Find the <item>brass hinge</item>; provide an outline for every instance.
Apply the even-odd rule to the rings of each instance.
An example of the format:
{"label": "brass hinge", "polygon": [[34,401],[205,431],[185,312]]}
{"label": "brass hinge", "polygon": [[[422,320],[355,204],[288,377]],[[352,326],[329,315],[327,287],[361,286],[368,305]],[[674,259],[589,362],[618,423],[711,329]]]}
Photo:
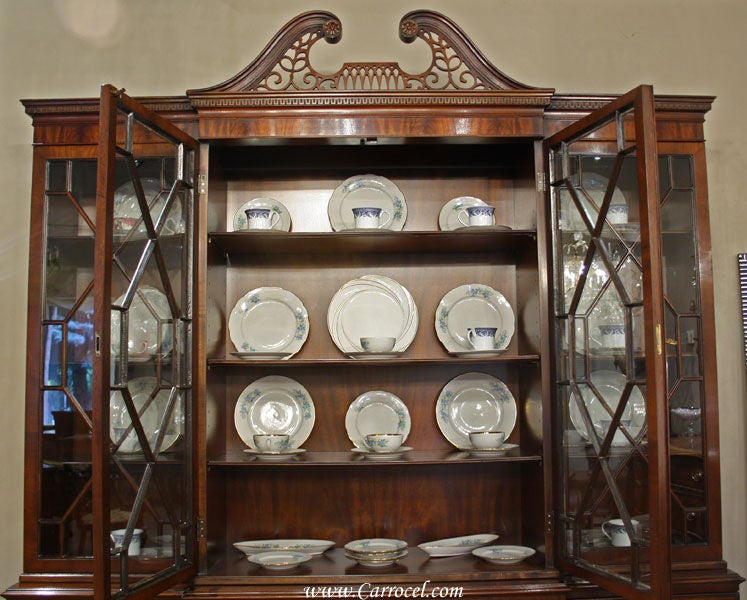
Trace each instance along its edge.
{"label": "brass hinge", "polygon": [[545,518],[545,527],[546,533],[550,534],[554,533],[554,513],[546,513]]}
{"label": "brass hinge", "polygon": [[536,172],[536,186],[537,192],[543,193],[547,191],[547,180],[545,172]]}
{"label": "brass hinge", "polygon": [[205,519],[200,516],[197,520],[197,524],[196,531],[197,539],[207,539],[206,524]]}

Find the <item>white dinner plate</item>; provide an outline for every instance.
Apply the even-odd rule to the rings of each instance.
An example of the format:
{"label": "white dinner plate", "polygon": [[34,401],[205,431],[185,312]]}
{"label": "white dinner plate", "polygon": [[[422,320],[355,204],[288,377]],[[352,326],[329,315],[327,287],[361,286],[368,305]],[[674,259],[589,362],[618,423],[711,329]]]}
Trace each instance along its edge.
{"label": "white dinner plate", "polygon": [[365,436],[374,433],[403,433],[403,442],[407,439],[411,426],[410,414],[404,402],[394,394],[379,390],[365,392],[358,396],[350,405],[346,413],[345,422],[347,433],[350,439],[357,448],[366,449]]}
{"label": "white dinner plate", "polygon": [[237,542],[233,544],[234,547],[247,555],[254,555],[262,552],[273,551],[286,551],[302,553],[312,555],[319,555],[335,545],[334,541],[311,539],[268,539],[264,540],[250,540]]}
{"label": "white dinner plate", "polygon": [[[164,358],[172,349],[172,337],[171,310],[166,295],[158,289],[148,286],[141,286],[136,293],[133,298],[128,311],[128,341],[127,348],[129,362],[146,362],[154,359],[158,355]],[[110,345],[112,357],[120,357],[120,319],[121,311],[112,309],[110,324]],[[113,304],[121,307],[125,298],[124,294],[116,299]]]}
{"label": "white dinner plate", "polygon": [[436,418],[438,426],[446,439],[460,450],[473,451],[468,433],[482,431],[504,431],[507,439],[514,428],[517,416],[517,408],[514,398],[504,383],[491,375],[479,372],[470,372],[458,376],[449,381],[442,390],[436,403]]}
{"label": "white dinner plate", "polygon": [[512,565],[517,564],[534,555],[536,551],[532,548],[522,546],[508,545],[492,545],[478,548],[472,551],[472,554],[491,563],[499,565]]}
{"label": "white dinner plate", "polygon": [[289,291],[278,287],[259,287],[241,297],[230,313],[228,326],[231,339],[237,350],[242,354],[241,358],[246,359],[249,354],[256,354],[256,358],[278,358],[278,353],[284,353],[281,359],[289,358],[299,351],[307,339],[309,330],[309,320],[307,310],[299,298]]}
{"label": "white dinner plate", "polygon": [[[273,231],[281,231],[288,232],[291,228],[291,219],[288,209],[280,202],[272,198],[255,198],[241,205],[234,215],[233,220],[233,231],[238,231],[247,230],[247,221],[245,211],[251,208],[266,208],[278,214],[279,218],[272,228]],[[266,230],[254,230],[257,231],[268,231]]]}
{"label": "white dinner plate", "polygon": [[471,553],[474,549],[491,543],[500,537],[495,534],[475,534],[473,535],[463,536],[441,539],[423,543],[418,545],[419,548],[427,553],[432,557],[442,557],[463,555]]}
{"label": "white dinner plate", "polygon": [[438,220],[440,229],[444,231],[453,231],[465,227],[465,225],[459,221],[458,216],[461,211],[472,206],[481,206],[487,204],[479,198],[468,196],[463,196],[451,199],[441,208]]}
{"label": "white dinner plate", "polygon": [[352,209],[362,207],[377,207],[389,213],[391,220],[384,229],[396,231],[402,230],[407,217],[407,206],[402,192],[393,182],[386,178],[378,175],[365,174],[351,177],[344,181],[333,191],[328,204],[328,214],[330,223],[334,231],[339,231],[355,229],[355,221],[353,216]]}
{"label": "white dinner plate", "polygon": [[502,294],[489,286],[481,284],[465,284],[452,289],[440,301],[435,314],[435,325],[437,336],[448,352],[460,355],[473,350],[467,338],[467,329],[474,327],[497,327],[494,351],[506,350],[514,333],[515,325],[515,316],[510,304]]}
{"label": "white dinner plate", "polygon": [[311,560],[312,555],[304,553],[282,550],[273,550],[252,555],[246,557],[250,562],[271,570],[281,570],[292,569],[305,562]]}
{"label": "white dinner plate", "polygon": [[[142,219],[142,214],[133,182],[129,181],[115,189],[113,203],[113,235],[122,236],[130,232],[133,227],[137,226],[136,232],[139,238],[145,235],[147,231]],[[160,180],[156,178],[149,177],[140,179],[145,199],[149,207],[153,225],[156,226],[168,199],[169,188],[162,190]],[[165,221],[160,233],[167,234],[183,233],[184,229],[181,198],[177,197],[173,201],[168,215],[165,215]]]}
{"label": "white dinner plate", "polygon": [[256,434],[286,434],[290,436],[289,449],[298,448],[308,437],[313,427],[315,419],[315,409],[314,404],[307,390],[298,382],[290,378],[282,376],[266,376],[253,382],[242,391],[235,405],[234,420],[236,430],[243,442],[251,449],[258,450],[252,437]]}
{"label": "white dinner plate", "polygon": [[[600,370],[592,373],[590,378],[591,382],[610,409],[614,412],[619,404],[627,380],[624,374],[616,371]],[[646,410],[645,399],[636,385],[632,390],[626,406],[622,413],[621,418],[632,438],[637,441],[645,431],[646,419]],[[606,435],[609,425],[606,421],[611,421],[611,416],[604,407],[597,396],[588,385],[581,384],[581,394],[588,411],[595,433],[600,439]],[[569,414],[572,425],[581,436],[587,441],[590,437],[588,433],[580,410],[577,405],[574,395],[572,393],[569,402]],[[612,446],[626,446],[630,444],[629,440],[620,430],[613,435]]]}
{"label": "white dinner plate", "polygon": [[343,352],[349,355],[360,353],[362,349],[360,342],[360,337],[395,337],[396,341],[392,353],[403,353],[413,341],[417,330],[419,321],[417,308],[408,290],[391,278],[377,275],[367,275],[346,283],[335,293],[328,307],[327,322],[329,332],[336,346]]}
{"label": "white dinner plate", "polygon": [[[159,431],[160,423],[168,405],[171,389],[167,388],[156,391],[158,380],[154,377],[138,377],[130,380],[127,385],[129,392],[132,397],[133,403],[138,412],[143,429],[153,450]],[[110,433],[112,441],[120,444],[117,452],[125,454],[140,453],[142,449],[137,437],[136,430],[132,427],[123,440],[120,439],[132,422],[121,392],[115,389],[110,395]],[[174,404],[163,439],[161,447],[161,452],[168,450],[179,439],[183,432],[184,416],[181,398],[176,398]],[[150,400],[154,393],[155,395],[145,411],[141,412],[143,408]]]}

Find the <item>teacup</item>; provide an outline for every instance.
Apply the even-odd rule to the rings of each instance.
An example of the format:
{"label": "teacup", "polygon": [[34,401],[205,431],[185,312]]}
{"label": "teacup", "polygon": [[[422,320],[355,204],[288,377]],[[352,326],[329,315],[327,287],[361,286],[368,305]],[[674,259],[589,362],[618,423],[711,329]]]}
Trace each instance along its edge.
{"label": "teacup", "polygon": [[371,229],[384,228],[391,222],[392,218],[390,213],[377,207],[354,207],[352,210],[354,218],[355,228],[360,229]]}
{"label": "teacup", "polygon": [[[144,530],[136,528],[133,532],[127,552],[128,556],[138,556],[141,552],[141,543],[143,531]],[[110,537],[116,548],[122,548],[125,536],[126,529],[119,529],[111,531]]]}
{"label": "teacup", "polygon": [[[626,547],[631,545],[630,539],[622,519],[611,519],[603,523],[601,527],[602,532],[610,541],[613,546],[618,547]],[[631,519],[631,524],[635,532],[639,525],[637,520]]]}
{"label": "teacup", "polygon": [[623,324],[604,324],[598,326],[600,338],[599,338],[601,345],[607,348],[621,348],[625,346],[625,329]]}
{"label": "teacup", "polygon": [[254,443],[259,451],[264,452],[280,452],[288,449],[290,440],[290,436],[286,434],[254,434],[253,439]]}
{"label": "teacup", "polygon": [[279,213],[268,208],[250,208],[245,210],[247,221],[247,228],[251,230],[266,230],[273,229],[281,219],[281,217]]}
{"label": "teacup", "polygon": [[627,204],[623,203],[617,203],[615,204],[610,204],[607,213],[607,220],[612,224],[628,224],[628,212],[629,212]]}
{"label": "teacup", "polygon": [[480,431],[478,432],[469,432],[469,438],[473,448],[480,449],[495,449],[500,447],[504,442],[506,437],[506,433],[502,431]]}
{"label": "teacup", "polygon": [[396,342],[396,337],[384,337],[373,336],[369,337],[360,337],[360,344],[363,351],[368,352],[388,352],[392,351]]}
{"label": "teacup", "polygon": [[365,435],[365,441],[367,448],[373,452],[390,452],[398,450],[401,446],[404,438],[403,434],[389,433],[374,433]]}
{"label": "teacup", "polygon": [[457,214],[457,218],[460,223],[465,226],[489,226],[494,225],[494,207],[486,205],[470,206],[463,209]]}
{"label": "teacup", "polygon": [[495,349],[495,339],[497,328],[493,327],[476,327],[467,329],[467,339],[474,350],[485,351]]}

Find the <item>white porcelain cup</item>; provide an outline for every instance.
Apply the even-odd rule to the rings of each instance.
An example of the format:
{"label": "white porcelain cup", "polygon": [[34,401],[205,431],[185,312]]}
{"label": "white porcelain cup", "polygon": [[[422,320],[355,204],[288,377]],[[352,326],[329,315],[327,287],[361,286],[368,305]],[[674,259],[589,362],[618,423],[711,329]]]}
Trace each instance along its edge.
{"label": "white porcelain cup", "polygon": [[490,226],[494,224],[494,207],[486,205],[470,206],[463,209],[457,214],[457,218],[462,225],[471,227],[476,226]]}
{"label": "white porcelain cup", "polygon": [[474,350],[481,351],[495,350],[495,336],[498,328],[493,327],[475,327],[467,329],[467,339]]}
{"label": "white porcelain cup", "polygon": [[[622,519],[612,519],[604,522],[601,527],[602,532],[610,541],[613,546],[618,547],[626,547],[632,545]],[[635,531],[639,525],[638,521],[632,519],[631,523]]]}
{"label": "white porcelain cup", "polygon": [[268,208],[250,208],[245,210],[247,221],[247,229],[254,230],[266,230],[273,229],[277,224],[281,218],[279,213]]}
{"label": "white porcelain cup", "polygon": [[396,337],[383,337],[374,336],[370,337],[360,337],[360,344],[363,351],[368,352],[388,352],[392,351],[396,342]]}
{"label": "white porcelain cup", "polygon": [[371,229],[384,228],[391,222],[392,218],[390,213],[377,207],[354,207],[352,210],[354,218],[355,228],[360,229]]}
{"label": "white porcelain cup", "polygon": [[373,433],[365,436],[365,441],[367,448],[373,452],[389,452],[398,450],[401,446],[404,438],[403,434],[389,433]]}
{"label": "white porcelain cup", "polygon": [[625,345],[625,329],[623,324],[606,324],[598,326],[600,344],[604,347],[609,348],[623,348]]}
{"label": "white porcelain cup", "polygon": [[469,432],[469,438],[473,448],[480,449],[495,449],[500,447],[504,443],[506,436],[505,432],[501,431],[483,431],[479,432]]}
{"label": "white porcelain cup", "polygon": [[[141,552],[141,545],[143,530],[136,528],[133,532],[127,552],[128,556],[138,556]],[[111,539],[115,546],[115,548],[122,548],[124,541],[126,529],[118,529],[112,531],[110,535]]]}
{"label": "white porcelain cup", "polygon": [[621,203],[611,204],[608,206],[607,219],[611,224],[628,224],[628,208],[627,204]]}
{"label": "white porcelain cup", "polygon": [[290,440],[290,436],[286,434],[253,434],[253,440],[255,445],[260,452],[280,452],[288,449]]}

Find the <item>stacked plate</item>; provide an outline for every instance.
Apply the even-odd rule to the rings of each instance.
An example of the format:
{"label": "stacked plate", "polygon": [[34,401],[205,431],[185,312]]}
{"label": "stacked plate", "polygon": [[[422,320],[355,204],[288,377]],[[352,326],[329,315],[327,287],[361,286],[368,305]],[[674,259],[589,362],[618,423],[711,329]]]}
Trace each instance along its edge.
{"label": "stacked plate", "polygon": [[346,283],[335,293],[328,308],[327,323],[330,334],[335,344],[343,353],[355,358],[381,358],[375,353],[363,352],[360,340],[363,337],[393,337],[397,340],[391,352],[384,353],[387,358],[401,355],[413,341],[418,327],[418,311],[410,292],[396,281],[388,277],[379,275],[365,275]]}
{"label": "stacked plate", "polygon": [[383,538],[372,538],[368,539],[361,539],[350,542],[344,546],[346,557],[356,561],[363,566],[378,567],[391,565],[406,556],[408,552],[406,542],[402,540]]}

